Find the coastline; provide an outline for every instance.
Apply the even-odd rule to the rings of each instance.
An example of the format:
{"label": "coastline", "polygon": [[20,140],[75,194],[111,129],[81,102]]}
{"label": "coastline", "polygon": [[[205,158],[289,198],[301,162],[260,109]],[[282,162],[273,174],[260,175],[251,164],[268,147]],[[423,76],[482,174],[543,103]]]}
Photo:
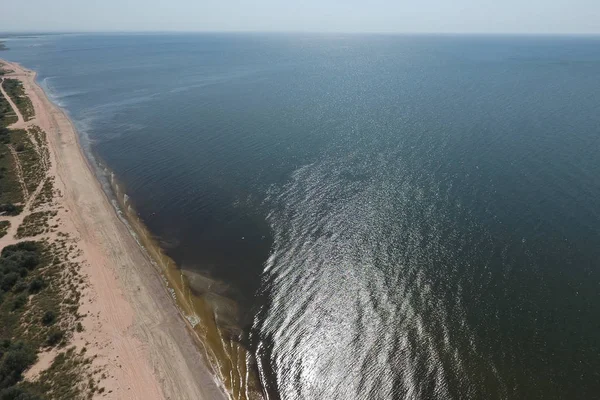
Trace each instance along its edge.
{"label": "coastline", "polygon": [[20,79],[35,109],[35,124],[46,131],[51,163],[50,172],[55,178],[56,189],[63,194],[59,197],[61,230],[69,232],[76,238],[83,262],[83,272],[89,280],[90,288],[83,294],[80,306],[81,313],[89,315],[84,320],[85,332],[74,336],[74,344],[87,347],[88,354],[96,354],[95,363],[105,369],[108,377],[105,385],[110,391],[101,396],[111,398],[154,399],[170,398],[183,399],[226,399],[227,395],[217,382],[206,357],[200,350],[191,326],[173,300],[153,261],[120,217],[101,185],[80,144],[78,135],[72,123],[63,110],[50,101],[46,94],[35,80],[36,74],[15,63],[1,60],[13,72],[10,77]]}

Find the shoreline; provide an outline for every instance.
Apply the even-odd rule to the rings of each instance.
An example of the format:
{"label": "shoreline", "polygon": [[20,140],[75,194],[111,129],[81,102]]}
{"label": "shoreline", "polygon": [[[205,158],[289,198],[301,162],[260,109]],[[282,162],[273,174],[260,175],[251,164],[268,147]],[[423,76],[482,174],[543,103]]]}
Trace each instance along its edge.
{"label": "shoreline", "polygon": [[178,307],[146,248],[134,235],[122,218],[104,190],[81,144],[74,125],[65,112],[52,102],[36,80],[36,73],[11,62],[0,60],[14,71],[10,76],[21,81],[34,106],[36,114],[34,123],[46,131],[51,161],[51,173],[55,176],[56,186],[62,195],[58,199],[62,210],[61,227],[73,232],[83,256],[84,272],[89,279],[90,291],[83,297],[81,308],[95,318],[86,318],[84,325],[88,325],[84,333],[73,339],[91,348],[110,376],[107,386],[112,390],[103,396],[110,398],[153,399],[171,398],[184,399],[224,399],[228,397],[216,377],[206,357],[199,348],[198,338],[182,310]]}
{"label": "shoreline", "polygon": [[[163,248],[138,214],[132,201],[126,193],[125,186],[118,180],[118,176],[91,150],[80,147],[87,161],[93,164],[89,167],[97,173],[98,182],[112,205],[117,216],[126,227],[131,235],[160,275],[163,281],[163,287],[171,297],[181,317],[186,321],[186,325],[196,344],[207,360],[220,386],[231,399],[240,400],[258,400],[264,398],[264,393],[252,354],[240,341],[242,329],[237,323],[238,305],[234,300],[222,294],[222,290],[215,289],[227,284],[200,273],[181,270],[173,259],[168,256]],[[205,293],[199,295],[193,291],[200,287]],[[237,332],[232,336],[231,331]]]}

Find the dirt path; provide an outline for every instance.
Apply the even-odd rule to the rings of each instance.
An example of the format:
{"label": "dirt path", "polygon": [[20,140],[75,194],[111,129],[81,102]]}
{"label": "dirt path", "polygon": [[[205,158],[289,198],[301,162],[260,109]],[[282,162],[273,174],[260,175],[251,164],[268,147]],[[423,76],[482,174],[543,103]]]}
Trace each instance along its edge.
{"label": "dirt path", "polygon": [[[34,108],[36,118],[25,123],[19,113],[19,121],[11,127],[25,129],[36,125],[46,132],[49,151],[47,179],[53,179],[56,190],[60,193],[52,206],[58,212],[59,230],[75,240],[82,254],[82,271],[89,279],[90,289],[83,294],[79,313],[89,315],[84,321],[84,332],[76,335],[74,344],[79,347],[86,347],[88,356],[97,355],[93,364],[106,369],[108,378],[102,384],[107,390],[97,398],[110,399],[172,399],[217,400],[228,398],[217,383],[190,333],[187,321],[180,315],[159,274],[146,254],[120,219],[101,187],[80,148],[77,134],[71,122],[62,111],[49,101],[42,89],[35,82],[35,74],[13,63],[6,63],[14,72],[8,76],[21,80]],[[30,210],[34,195],[26,203],[26,211],[17,217],[3,217],[11,221],[11,232],[0,240],[0,247],[13,242],[16,226]]]}
{"label": "dirt path", "polygon": [[17,172],[17,178],[21,187],[24,201],[25,203],[29,199],[29,195],[26,183],[25,183],[23,170],[17,152],[11,144],[7,144],[7,148],[8,147],[13,157],[15,164],[16,174]]}
{"label": "dirt path", "polygon": [[0,91],[2,94],[6,99],[15,113],[18,119],[16,123],[12,124],[9,128],[14,129],[22,129],[25,125],[25,121],[22,115],[15,104],[10,97],[6,92],[3,87],[4,80],[3,78],[0,82]]}
{"label": "dirt path", "polygon": [[[23,198],[24,207],[22,212],[16,216],[0,216],[0,221],[9,221],[11,224],[6,234],[0,241],[0,248],[17,243],[24,240],[15,238],[18,228],[26,217],[31,214],[31,210],[33,202],[41,191],[47,179],[47,173],[34,192],[30,195],[24,177],[23,169],[17,151],[11,144],[6,144],[13,158],[18,181],[21,187]],[[0,94],[9,102],[14,113],[18,116],[18,121],[10,126],[10,129],[26,129],[33,124],[33,121],[26,123],[17,107],[4,90],[2,86],[3,79],[0,83]],[[40,157],[44,171],[48,171],[48,156],[41,151],[41,146],[30,132],[27,129],[27,136],[33,145],[35,150]],[[37,211],[44,211],[49,210],[47,206],[46,209]],[[36,240],[38,239],[27,238],[27,240]],[[40,235],[45,237],[48,235]]]}
{"label": "dirt path", "polygon": [[[7,146],[12,154],[15,164],[17,174],[17,178],[21,187],[23,196],[23,201],[26,202],[28,201],[29,195],[26,183],[25,183],[23,170],[17,152],[11,144],[8,144]],[[0,91],[3,97],[7,100],[18,119],[17,122],[8,127],[11,129],[26,129],[28,124],[26,124],[22,115],[17,106],[6,92],[3,87],[4,79],[0,80]]]}

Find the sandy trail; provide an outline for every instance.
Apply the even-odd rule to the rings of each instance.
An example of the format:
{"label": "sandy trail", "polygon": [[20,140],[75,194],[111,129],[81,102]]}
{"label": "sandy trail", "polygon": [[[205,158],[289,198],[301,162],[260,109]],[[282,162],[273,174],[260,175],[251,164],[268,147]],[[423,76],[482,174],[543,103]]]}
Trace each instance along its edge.
{"label": "sandy trail", "polygon": [[24,175],[22,167],[17,152],[12,145],[8,144],[7,146],[11,153],[15,163],[17,178],[21,187],[22,192],[24,201],[28,201],[29,195],[27,187],[24,179]]}
{"label": "sandy trail", "polygon": [[25,126],[25,122],[23,117],[15,103],[14,103],[10,97],[3,88],[4,78],[0,80],[0,91],[4,97],[8,102],[18,118],[17,122],[8,127],[14,129],[21,129]]}
{"label": "sandy trail", "polygon": [[[89,355],[97,354],[95,363],[106,370],[108,377],[102,384],[107,391],[98,397],[116,399],[226,399],[224,392],[217,384],[211,371],[193,339],[186,321],[180,315],[157,270],[117,215],[110,201],[103,191],[80,148],[76,131],[64,112],[50,102],[43,91],[35,82],[35,73],[24,69],[20,65],[3,61],[13,72],[8,77],[20,79],[34,107],[35,118],[25,123],[17,109],[19,120],[12,128],[25,128],[37,125],[46,132],[49,148],[49,169],[47,179],[54,178],[55,188],[62,194],[55,199],[60,230],[76,240],[81,253],[82,271],[90,281],[90,288],[83,295],[79,313],[90,315],[84,321],[84,332],[75,335],[74,344],[87,347]],[[12,235],[18,224],[30,209],[31,201],[27,201],[27,211],[16,217],[0,217],[11,221],[11,230],[0,242],[0,248],[16,241]]]}

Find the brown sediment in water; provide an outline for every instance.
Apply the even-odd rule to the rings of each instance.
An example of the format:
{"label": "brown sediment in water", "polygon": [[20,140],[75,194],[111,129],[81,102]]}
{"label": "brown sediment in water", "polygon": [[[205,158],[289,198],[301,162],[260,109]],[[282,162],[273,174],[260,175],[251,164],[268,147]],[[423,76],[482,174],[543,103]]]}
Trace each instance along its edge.
{"label": "brown sediment in water", "polygon": [[258,400],[264,398],[253,356],[241,342],[243,332],[239,324],[239,308],[237,303],[225,294],[229,291],[229,285],[204,274],[179,268],[173,259],[169,257],[154,235],[148,229],[138,214],[122,183],[118,179],[103,163],[98,163],[100,173],[105,176],[111,193],[116,203],[117,212],[122,216],[138,243],[147,253],[162,276],[168,291],[175,302],[179,311],[189,324],[189,327],[195,335],[197,344],[204,353],[215,373],[221,381],[232,398],[236,400]]}

